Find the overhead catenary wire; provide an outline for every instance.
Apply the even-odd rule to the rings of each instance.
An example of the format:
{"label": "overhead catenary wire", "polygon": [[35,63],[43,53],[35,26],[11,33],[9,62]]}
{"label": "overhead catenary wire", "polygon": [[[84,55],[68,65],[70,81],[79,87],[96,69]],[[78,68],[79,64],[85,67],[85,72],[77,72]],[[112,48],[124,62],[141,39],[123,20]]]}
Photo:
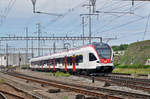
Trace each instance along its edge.
{"label": "overhead catenary wire", "polygon": [[[80,3],[81,4],[76,5],[68,10],[68,11],[63,14],[64,15],[53,19],[53,21],[48,23],[44,26],[43,25],[43,29],[44,29],[51,25],[52,24],[53,24],[59,20],[65,19],[66,17],[67,16],[73,12],[78,8],[84,3],[88,0],[86,0]],[[73,11],[73,9],[74,9],[74,10]]]}
{"label": "overhead catenary wire", "polygon": [[[47,24],[47,25],[43,26],[43,29],[46,29],[48,26],[50,26],[50,25],[52,26],[53,25],[55,27],[55,24],[54,23],[58,23],[61,24],[61,26],[66,26],[64,24],[69,24],[70,23],[70,21],[68,21],[68,19],[70,17],[74,20],[76,18],[78,17],[78,15],[75,15],[73,19],[71,15],[73,14],[73,12],[74,12],[80,9],[82,5],[86,2],[86,0],[82,2],[72,8],[71,8],[71,10],[68,11],[62,17],[58,17],[54,19],[51,21],[52,22]],[[74,26],[73,26],[69,28],[70,29],[70,31],[63,31],[64,29],[63,28],[61,32],[58,32],[62,34],[63,33],[63,34],[66,33],[67,34],[69,33],[70,34],[70,31],[72,31],[72,28],[74,28]],[[75,27],[79,25],[75,25]],[[59,26],[57,26],[58,28]],[[60,28],[61,29],[61,27]],[[67,20],[67,21],[66,20]],[[58,33],[57,34],[58,34]]]}
{"label": "overhead catenary wire", "polygon": [[7,7],[6,7],[2,16],[4,16],[0,18],[3,18],[1,20],[1,24],[0,24],[1,26],[8,15],[14,5],[16,1],[17,0],[10,0],[10,2],[9,2]]}
{"label": "overhead catenary wire", "polygon": [[[107,25],[111,25],[109,24],[120,18],[128,14],[126,13],[125,13],[121,15],[116,17],[111,20],[106,24],[101,27],[100,28],[101,29],[107,26]],[[113,27],[109,29],[98,32],[98,34],[101,33],[107,32],[118,28],[119,27],[120,27],[120,25],[116,27]],[[135,10],[139,9],[142,5],[143,7],[143,4],[137,6],[133,9]],[[97,31],[100,29],[98,27],[98,29],[94,30]],[[143,18],[145,17],[141,17],[139,18]],[[140,4],[140,3],[139,2],[139,4]],[[134,14],[133,13],[133,15],[134,15]],[[127,23],[128,23],[128,22],[127,21]],[[122,26],[122,25],[121,24],[121,26]]]}
{"label": "overhead catenary wire", "polygon": [[[126,6],[127,6],[129,5],[125,5],[121,6],[118,8],[118,7],[111,9],[113,10],[123,8]],[[123,17],[125,15],[129,13],[125,13],[122,15],[116,17],[120,18],[118,17]],[[112,22],[117,19],[118,18],[114,18],[114,20],[112,20]],[[135,7],[135,11],[137,8],[139,7]],[[127,10],[131,9],[129,8],[127,9],[125,10]],[[138,17],[143,17],[139,15]],[[105,14],[101,15],[101,16],[105,16],[103,15]],[[77,26],[73,27],[76,28],[76,27]],[[106,26],[105,24],[104,26]],[[139,4],[140,4],[140,3],[139,2]],[[111,11],[111,10],[110,9],[110,11]],[[136,14],[136,16],[137,16],[137,15]],[[109,25],[110,25],[110,24],[109,23]],[[75,29],[74,28],[74,30],[75,30]],[[95,33],[96,33],[96,32],[95,31]]]}
{"label": "overhead catenary wire", "polygon": [[[139,35],[140,35],[144,32],[142,31],[138,32],[130,32],[130,37],[132,36]],[[118,40],[121,39],[129,38],[129,34],[125,35],[123,35],[117,38]],[[120,34],[125,34],[125,32],[124,32]],[[146,31],[149,32],[150,32],[150,31]]]}
{"label": "overhead catenary wire", "polygon": [[127,25],[140,21],[146,18],[147,17],[142,17],[144,18],[141,18],[134,20],[128,22],[120,25],[116,27],[111,28],[108,30],[102,31],[98,33],[101,33],[108,32],[109,31],[120,28]]}
{"label": "overhead catenary wire", "polygon": [[147,31],[148,25],[149,23],[150,13],[149,13],[146,23],[145,29],[144,33],[143,40],[145,40],[145,36]]}
{"label": "overhead catenary wire", "polygon": [[[57,20],[58,19],[54,20],[54,22],[49,23],[52,24],[56,22]],[[65,20],[61,22],[63,23],[65,23],[63,22],[67,20],[64,19],[63,17],[63,20]],[[62,20],[62,19],[61,17],[60,20]],[[73,27],[74,28],[77,28],[75,27],[77,26]],[[68,30],[71,31],[73,30]],[[114,2],[114,4],[115,4],[115,3]],[[118,4],[119,4],[119,3],[118,2]],[[80,24],[79,23],[79,25],[80,25]],[[74,29],[74,30],[75,30],[76,29]],[[63,33],[63,32],[62,31],[62,33]]]}
{"label": "overhead catenary wire", "polygon": [[[67,11],[69,13],[64,16],[57,19],[58,18],[54,18],[52,19],[53,21],[52,23],[51,21],[47,23],[46,21],[45,24],[47,25],[44,25],[43,29],[52,28],[55,26],[55,22],[56,24],[61,31],[61,29],[64,30],[57,34],[57,35],[59,34],[66,35],[67,32],[69,36],[70,35],[72,34],[76,35],[79,35],[78,29],[80,25],[81,24],[76,22],[80,22],[79,21],[78,17],[78,13],[75,13],[76,12],[82,7],[80,6],[76,8],[73,8],[73,10]],[[106,4],[104,9],[107,9],[105,10],[109,9],[109,11],[116,10],[116,9],[120,9],[124,11],[124,9],[128,8],[126,9],[129,10],[128,5],[124,3],[118,2],[114,2],[116,3],[109,3],[108,6],[109,8],[105,7],[108,5]],[[99,23],[103,25],[104,24],[106,26],[109,26],[113,24],[110,24],[111,22],[109,23],[106,25],[103,23],[101,22],[103,21],[99,20],[98,21],[96,20],[97,19],[93,20],[98,22],[96,23]],[[142,16],[135,13],[134,16],[137,17],[142,20],[143,17],[145,20],[145,16]],[[114,21],[111,21],[114,22],[116,20],[120,17],[118,14],[116,17],[114,16],[115,17],[111,16],[114,14],[109,14],[111,15],[107,17],[112,17],[114,18],[114,20]],[[75,17],[73,19],[76,23],[74,24],[73,21],[68,20],[68,17],[71,17],[72,19],[73,14],[75,14]],[[121,28],[118,26],[111,29],[114,30],[118,28]],[[126,26],[124,22],[123,24],[120,24],[125,26],[120,26],[122,27]],[[101,7],[101,5],[100,5],[97,6],[100,7],[100,8],[103,9],[103,6],[102,8]],[[107,14],[102,14],[102,16],[104,16]],[[102,3],[99,0],[99,4]],[[143,3],[138,4],[141,5],[143,5]],[[63,27],[66,27],[66,29],[63,29]],[[129,20],[125,21],[128,22],[129,22]],[[109,1],[112,2],[112,0]],[[122,17],[126,16],[124,15],[125,16],[121,16]],[[78,21],[76,21],[74,20],[78,20]],[[99,28],[98,24],[97,26]],[[134,9],[136,10],[135,7]],[[70,25],[67,24],[72,24]],[[72,32],[69,31],[74,31]],[[50,31],[49,33],[51,34]],[[111,31],[110,29],[109,31]],[[96,31],[95,33],[97,33]],[[127,24],[128,26],[128,23]],[[148,26],[147,27],[148,29]],[[57,27],[56,28],[57,30]]]}
{"label": "overhead catenary wire", "polygon": [[[73,31],[73,30],[76,31],[75,27],[76,28],[79,24],[80,26],[80,22],[78,25],[74,26],[72,26],[72,30],[68,30],[69,31]],[[119,7],[120,8],[122,8],[129,5],[127,5],[123,6]],[[117,10],[119,8],[117,7],[116,7]],[[113,10],[115,9],[110,9]],[[100,15],[103,16],[105,15]],[[108,14],[110,14],[109,12]],[[71,34],[73,34],[72,32]],[[114,4],[115,4],[115,3],[114,2]],[[110,5],[109,6],[110,8]],[[102,8],[101,7],[101,9],[102,9]]]}
{"label": "overhead catenary wire", "polygon": [[[111,25],[109,24],[116,20],[122,17],[123,17],[129,13],[124,13],[121,15],[117,16],[111,20],[109,20],[109,23],[105,24],[100,28],[102,28],[108,25]],[[140,8],[142,6],[143,6],[143,4],[141,5],[134,8],[136,9],[133,10],[136,10]],[[127,9],[123,10],[125,11],[129,10]],[[140,4],[140,3],[139,2],[139,4]],[[134,15],[134,14],[133,13],[133,15]],[[137,16],[137,15],[136,14],[136,16]]]}

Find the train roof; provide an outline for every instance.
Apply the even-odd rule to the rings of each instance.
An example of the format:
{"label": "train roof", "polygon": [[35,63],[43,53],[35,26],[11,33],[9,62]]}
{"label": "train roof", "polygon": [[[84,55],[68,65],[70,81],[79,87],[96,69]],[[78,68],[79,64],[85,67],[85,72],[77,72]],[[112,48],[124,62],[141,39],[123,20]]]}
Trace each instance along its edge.
{"label": "train roof", "polygon": [[53,53],[48,55],[35,57],[31,59],[30,60],[30,61],[34,61],[42,59],[44,56],[44,59],[47,59],[51,56],[52,57],[56,55],[61,53],[68,52],[81,49],[81,48],[92,47],[89,45],[93,45],[96,46],[97,44],[104,45],[109,45],[107,43],[99,42],[94,42],[91,44],[89,44],[75,48],[70,49],[62,51],[63,52]]}

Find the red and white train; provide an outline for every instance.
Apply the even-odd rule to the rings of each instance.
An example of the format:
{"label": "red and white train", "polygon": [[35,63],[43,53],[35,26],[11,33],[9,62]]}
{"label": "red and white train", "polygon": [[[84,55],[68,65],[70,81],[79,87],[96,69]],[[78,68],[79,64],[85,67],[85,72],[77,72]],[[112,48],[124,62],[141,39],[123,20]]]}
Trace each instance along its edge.
{"label": "red and white train", "polygon": [[69,50],[59,53],[55,53],[50,55],[38,57],[36,58],[32,58],[30,61],[30,67],[32,70],[47,71],[53,72],[60,71],[73,73],[82,74],[86,74],[84,75],[91,74],[107,73],[111,73],[114,68],[113,61],[113,53],[112,49],[108,44],[100,42],[101,43],[93,43],[89,45],[78,48],[73,49]]}

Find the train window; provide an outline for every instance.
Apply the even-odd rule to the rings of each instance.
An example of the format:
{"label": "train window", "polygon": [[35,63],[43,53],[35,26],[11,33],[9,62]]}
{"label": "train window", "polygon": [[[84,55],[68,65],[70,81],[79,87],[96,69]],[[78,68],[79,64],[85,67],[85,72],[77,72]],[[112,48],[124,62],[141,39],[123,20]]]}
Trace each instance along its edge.
{"label": "train window", "polygon": [[31,65],[35,65],[35,62],[31,62]]}
{"label": "train window", "polygon": [[72,65],[72,57],[67,57],[67,61],[68,65]]}
{"label": "train window", "polygon": [[55,63],[58,64],[63,64],[63,58],[57,58],[56,60],[55,58]]}
{"label": "train window", "polygon": [[65,59],[66,58],[60,58],[60,63],[64,65]]}
{"label": "train window", "polygon": [[50,65],[53,65],[53,59],[50,60]]}
{"label": "train window", "polygon": [[48,64],[48,60],[43,60],[43,65],[46,64]]}
{"label": "train window", "polygon": [[42,65],[42,61],[41,62],[40,60],[39,65]]}
{"label": "train window", "polygon": [[93,61],[97,60],[97,59],[93,53],[89,53],[89,61]]}
{"label": "train window", "polygon": [[[59,59],[57,58],[55,58],[55,64],[56,66],[59,62]],[[54,61],[54,60],[53,59],[53,61]]]}
{"label": "train window", "polygon": [[33,65],[38,65],[38,61],[34,61],[36,62],[33,62]]}
{"label": "train window", "polygon": [[76,55],[76,63],[82,63],[83,61],[83,56],[82,55],[78,55],[77,57]]}
{"label": "train window", "polygon": [[56,64],[60,64],[60,58],[57,58],[56,60]]}
{"label": "train window", "polygon": [[109,45],[102,43],[100,44],[94,44],[97,52],[100,57],[101,58],[106,59],[110,59],[111,57],[111,49]]}

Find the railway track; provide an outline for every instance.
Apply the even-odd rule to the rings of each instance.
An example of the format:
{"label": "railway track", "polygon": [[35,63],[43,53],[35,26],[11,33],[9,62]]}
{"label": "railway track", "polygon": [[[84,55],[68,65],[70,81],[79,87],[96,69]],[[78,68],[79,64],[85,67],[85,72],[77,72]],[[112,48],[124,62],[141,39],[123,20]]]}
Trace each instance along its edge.
{"label": "railway track", "polygon": [[[148,99],[150,98],[150,95],[146,95],[135,93],[128,92],[124,91],[114,90],[100,87],[96,87],[79,85],[70,83],[66,83],[58,81],[54,81],[46,79],[36,78],[38,77],[33,77],[22,74],[13,74],[11,72],[11,75],[13,75],[13,76],[28,80],[28,81],[32,81],[48,85],[54,86],[59,88],[66,89],[77,92],[78,93],[86,94],[99,97],[108,97],[108,99],[121,99],[121,98],[113,96],[106,95],[109,94],[118,95],[128,96],[141,99],[141,98]],[[107,94],[102,94],[98,92],[102,92],[107,93]],[[81,89],[78,89],[79,88]]]}
{"label": "railway track", "polygon": [[[143,85],[136,85],[136,83],[138,83],[139,84],[138,82],[134,83],[135,81],[134,82],[133,81],[124,81],[122,79],[114,79],[113,80],[107,77],[107,78],[95,77],[95,80],[97,80],[97,81],[104,81],[104,82],[108,82],[112,84],[114,84],[119,86],[125,86],[125,87],[128,87],[133,89],[136,89],[136,90],[142,90],[147,92],[150,92],[150,88],[148,88],[148,86],[145,86],[145,87]],[[132,83],[131,82],[132,82]],[[145,83],[146,84],[146,83]]]}
{"label": "railway track", "polygon": [[0,99],[7,99],[7,98],[4,94],[0,92]]}
{"label": "railway track", "polygon": [[[16,94],[14,94],[6,91],[0,90],[0,93],[1,93],[0,97],[2,97],[2,99],[9,99],[5,95],[8,95],[11,96],[17,99],[26,99],[23,97]],[[1,98],[0,98],[1,99]]]}
{"label": "railway track", "polygon": [[[145,79],[133,78],[129,77],[115,76],[107,76],[105,77],[95,77],[94,76],[95,80],[100,81],[108,82],[112,84],[118,85],[119,86],[123,86],[138,90],[143,90],[149,92],[150,92],[150,86],[149,88],[150,84],[150,80],[149,79]],[[83,76],[83,75],[80,77],[89,78],[87,79],[92,79],[92,78],[88,76]]]}
{"label": "railway track", "polygon": [[146,79],[138,78],[128,77],[124,77],[117,75],[119,76],[115,76],[111,75],[107,77],[115,78],[117,78],[121,79],[119,78],[126,80],[130,81],[128,80],[133,81],[137,81],[141,82],[150,83],[150,79]]}
{"label": "railway track", "polygon": [[[110,73],[113,75],[120,75],[127,76],[131,76],[133,74],[121,73]],[[148,77],[148,75],[146,74],[137,74],[137,76],[141,76]]]}
{"label": "railway track", "polygon": [[37,78],[38,77],[33,77],[21,74],[13,73],[6,73],[11,76],[12,76],[26,80],[42,84],[43,85],[47,85],[63,89],[72,91],[83,94],[92,96],[101,97],[106,97],[108,99],[124,99],[116,96],[113,96],[105,94],[102,94],[102,93],[91,90],[84,88],[80,87],[80,88],[76,86],[67,84],[63,83],[65,84],[63,84],[59,82],[60,83],[57,82],[45,79]]}
{"label": "railway track", "polygon": [[136,78],[137,79],[124,77],[114,76],[109,76],[108,79],[112,80],[116,81],[115,80],[119,81],[123,83],[127,83],[134,84],[142,86],[146,86],[146,87],[150,86],[150,81],[148,79],[144,79],[149,81],[145,82],[143,78],[141,82],[141,80]]}

